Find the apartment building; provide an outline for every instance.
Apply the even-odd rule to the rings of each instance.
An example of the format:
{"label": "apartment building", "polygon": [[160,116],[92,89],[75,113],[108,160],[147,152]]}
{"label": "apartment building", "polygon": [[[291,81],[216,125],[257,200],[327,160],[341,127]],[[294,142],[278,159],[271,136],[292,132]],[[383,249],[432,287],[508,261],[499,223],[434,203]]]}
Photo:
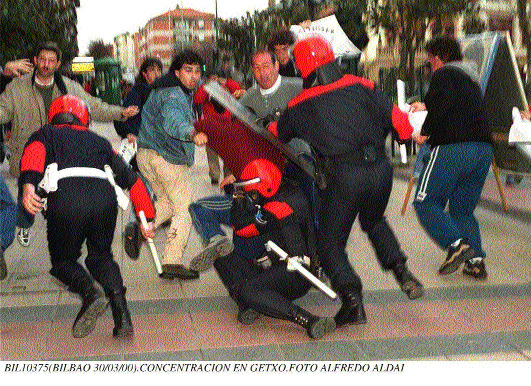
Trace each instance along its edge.
{"label": "apartment building", "polygon": [[133,36],[130,32],[125,32],[115,37],[113,42],[114,50],[114,55],[116,59],[120,62],[121,66],[123,72],[130,73],[134,73],[136,68],[135,55],[135,49]]}
{"label": "apartment building", "polygon": [[147,22],[146,25],[137,32],[133,34],[133,38],[135,62],[135,69],[140,66],[144,58],[150,56],[159,58],[162,62],[166,70],[169,66],[175,52],[183,48],[190,46],[203,52],[206,46],[212,51],[215,34],[215,15],[191,9],[181,8],[177,8],[154,17]]}

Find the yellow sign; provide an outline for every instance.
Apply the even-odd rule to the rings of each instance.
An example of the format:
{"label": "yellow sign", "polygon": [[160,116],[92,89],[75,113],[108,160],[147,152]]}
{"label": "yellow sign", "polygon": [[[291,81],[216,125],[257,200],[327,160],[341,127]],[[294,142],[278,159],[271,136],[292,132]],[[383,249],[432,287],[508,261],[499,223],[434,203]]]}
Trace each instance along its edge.
{"label": "yellow sign", "polygon": [[77,57],[73,59],[72,66],[72,72],[75,73],[81,73],[94,72],[94,61],[92,57]]}

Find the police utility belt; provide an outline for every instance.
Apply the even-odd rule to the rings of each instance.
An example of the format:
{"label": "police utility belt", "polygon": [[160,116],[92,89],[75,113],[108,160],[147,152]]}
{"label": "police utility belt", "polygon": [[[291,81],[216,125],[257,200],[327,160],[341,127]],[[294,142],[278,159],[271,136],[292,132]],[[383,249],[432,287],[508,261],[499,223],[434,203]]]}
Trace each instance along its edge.
{"label": "police utility belt", "polygon": [[124,210],[128,209],[129,199],[122,190],[115,182],[112,170],[109,165],[105,165],[103,170],[95,168],[81,167],[75,167],[58,170],[58,163],[53,163],[48,165],[44,173],[44,177],[38,185],[38,188],[43,190],[47,193],[55,192],[58,188],[58,181],[65,178],[78,177],[83,177],[96,178],[108,180],[110,184],[114,187],[117,197],[118,205]]}
{"label": "police utility belt", "polygon": [[377,147],[371,144],[363,145],[346,153],[326,156],[322,155],[317,155],[315,175],[316,173],[316,183],[321,190],[324,190],[327,186],[328,182],[335,167],[335,164],[347,164],[351,166],[358,166],[371,165],[385,158],[385,149],[382,147]]}

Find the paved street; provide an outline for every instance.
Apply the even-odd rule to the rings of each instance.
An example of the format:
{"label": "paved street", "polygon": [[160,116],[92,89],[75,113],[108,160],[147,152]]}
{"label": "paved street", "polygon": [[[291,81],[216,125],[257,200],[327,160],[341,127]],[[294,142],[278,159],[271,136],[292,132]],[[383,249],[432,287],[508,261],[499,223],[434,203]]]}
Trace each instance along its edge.
{"label": "paved street", "polygon": [[[460,272],[444,277],[437,275],[437,269],[446,255],[433,244],[420,226],[412,207],[408,206],[404,218],[400,213],[407,185],[406,171],[395,178],[392,196],[388,207],[387,216],[409,258],[409,267],[426,286],[426,296],[416,301],[410,301],[399,290],[391,274],[382,272],[366,237],[355,224],[348,243],[348,255],[363,281],[368,323],[362,326],[350,326],[339,329],[318,342],[310,340],[303,329],[290,323],[264,317],[251,326],[243,326],[236,321],[236,307],[212,269],[193,282],[166,281],[158,277],[147,245],[143,247],[140,260],[131,262],[122,248],[121,233],[128,214],[120,211],[113,246],[115,258],[122,269],[135,330],[133,339],[117,340],[112,338],[112,319],[109,309],[90,336],[76,340],[71,335],[71,325],[80,305],[80,300],[65,290],[48,273],[50,266],[43,218],[39,215],[32,231],[32,245],[23,249],[16,240],[6,254],[9,275],[0,285],[1,360],[95,359],[126,360],[359,360],[531,360],[531,227],[530,223],[531,199],[529,178],[517,187],[504,188],[511,213],[500,211],[498,191],[491,175],[484,189],[482,205],[476,211],[487,254],[488,278],[486,282],[477,282],[463,276]],[[198,149],[193,170],[194,198],[216,193],[210,184],[204,149]],[[313,291],[299,303],[320,314],[333,316],[340,305]],[[185,256],[186,263],[202,248],[199,237],[192,228]],[[110,124],[93,123],[92,129],[111,139],[117,149],[119,140]],[[15,196],[15,180],[9,176],[6,163],[0,168]],[[163,250],[165,231],[159,230],[156,237],[159,253]]]}

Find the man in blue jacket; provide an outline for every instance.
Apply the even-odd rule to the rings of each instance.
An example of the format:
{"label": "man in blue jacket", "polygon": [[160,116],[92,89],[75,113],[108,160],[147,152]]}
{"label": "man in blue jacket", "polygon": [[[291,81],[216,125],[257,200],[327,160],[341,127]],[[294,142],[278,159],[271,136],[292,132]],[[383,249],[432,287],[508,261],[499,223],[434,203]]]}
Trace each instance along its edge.
{"label": "man in blue jacket", "polygon": [[177,278],[183,280],[196,279],[200,276],[197,271],[191,270],[182,265],[182,258],[191,225],[191,219],[188,212],[188,207],[191,202],[190,169],[194,161],[194,145],[192,141],[197,114],[193,105],[193,93],[197,89],[201,75],[202,59],[196,52],[186,49],[176,55],[167,73],[156,81],[142,111],[141,126],[137,140],[138,149],[137,160],[140,171],[150,184],[157,198],[155,206],[156,210],[154,229],[171,219],[167,240],[162,259],[163,278]]}

